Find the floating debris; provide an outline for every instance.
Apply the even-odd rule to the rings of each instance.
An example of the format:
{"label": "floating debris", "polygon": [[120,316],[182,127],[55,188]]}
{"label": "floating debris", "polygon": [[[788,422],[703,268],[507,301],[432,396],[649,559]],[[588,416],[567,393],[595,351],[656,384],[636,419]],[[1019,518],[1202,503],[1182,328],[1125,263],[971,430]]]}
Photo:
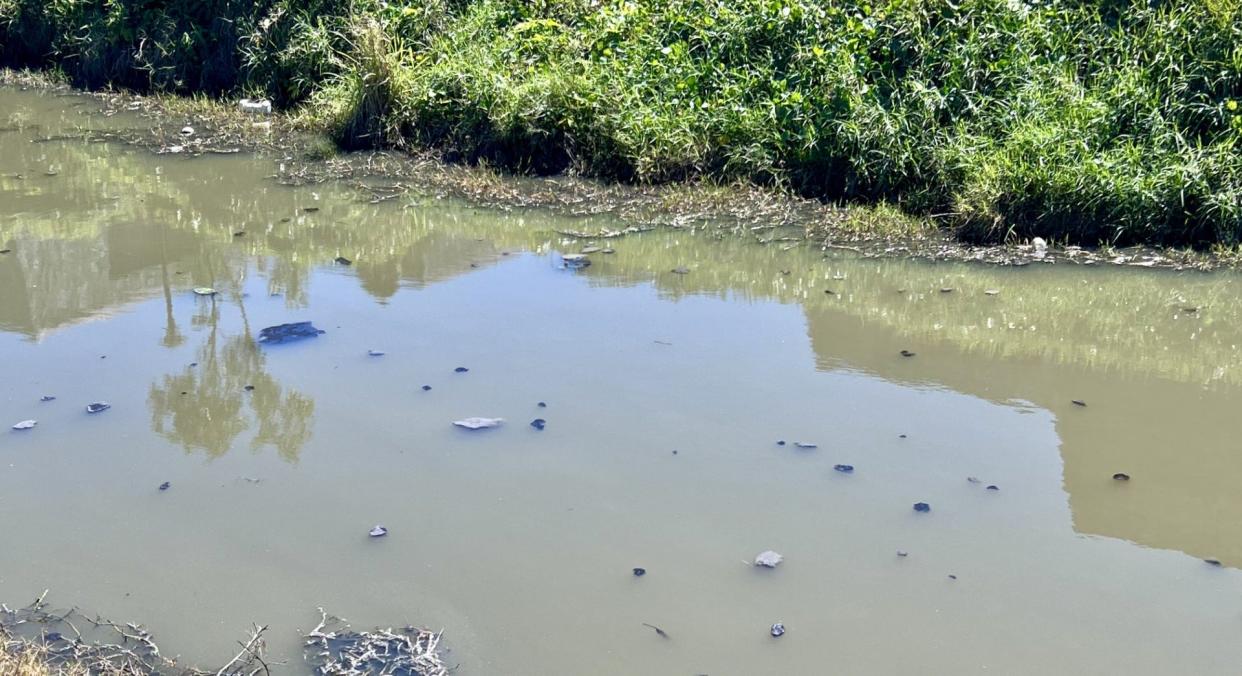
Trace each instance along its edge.
{"label": "floating debris", "polygon": [[368,350],[368,356],[374,357],[378,357],[385,356],[386,352],[378,350]]}
{"label": "floating debris", "polygon": [[657,633],[657,635],[663,638],[668,639],[670,638],[669,634],[662,629],[654,625],[647,623],[642,623],[643,625],[652,629]]}
{"label": "floating debris", "polygon": [[924,502],[918,502],[913,505],[914,511],[921,513],[926,513],[931,511],[931,508],[929,504]]}
{"label": "floating debris", "polygon": [[825,289],[824,292],[826,294],[831,295],[835,295],[835,293],[834,291],[829,289]]}
{"label": "floating debris", "polygon": [[8,248],[3,248],[5,249],[0,249],[0,255],[11,253],[12,250]]}
{"label": "floating debris", "polygon": [[207,287],[197,287],[192,290],[195,295],[200,296],[206,296],[208,297],[217,295],[218,291],[213,288]]}
{"label": "floating debris", "polygon": [[340,265],[347,266],[352,265],[353,261],[349,259],[342,256],[337,256],[334,260],[335,263]]}
{"label": "floating debris", "polygon": [[951,287],[943,287],[939,289],[940,294],[941,293],[951,293],[955,290]]}
{"label": "floating debris", "polygon": [[845,464],[836,464],[833,468],[835,471],[843,473],[853,473],[855,469],[853,465]]}
{"label": "floating debris", "polygon": [[270,115],[272,112],[272,104],[270,100],[244,98],[239,101],[238,107],[241,112],[259,115]]}
{"label": "floating debris", "polygon": [[902,439],[906,439],[908,435],[904,434],[899,434],[899,438]]}
{"label": "floating debris", "polygon": [[908,552],[903,550],[896,550],[896,555],[901,558],[909,557],[908,556]]}
{"label": "floating debris", "polygon": [[537,407],[542,408],[546,408],[547,406],[546,402],[541,401],[537,403]]}
{"label": "floating debris", "polygon": [[320,207],[311,206],[309,207],[305,207],[301,210],[306,213],[314,213],[320,211]]}
{"label": "floating debris", "polygon": [[1209,565],[1216,567],[1220,567],[1223,565],[1221,561],[1217,559],[1212,558],[1204,559],[1204,562]]}
{"label": "floating debris", "polygon": [[531,427],[541,431],[545,428],[546,424],[546,419],[538,418],[531,421],[530,425]]}
{"label": "floating debris", "polygon": [[184,137],[193,136],[195,132],[194,128],[190,126],[184,126],[180,131],[180,135]]}
{"label": "floating debris", "polygon": [[12,429],[17,430],[24,430],[33,429],[37,424],[37,420],[24,420],[12,425]]}
{"label": "floating debris", "polygon": [[784,446],[786,445],[786,441],[782,440],[778,440],[776,443],[777,446]]}
{"label": "floating debris", "polygon": [[606,254],[613,254],[615,253],[615,249],[611,248],[605,248],[601,250],[601,253]]}
{"label": "floating debris", "polygon": [[999,295],[1000,291],[996,289],[989,289],[984,291],[984,294],[990,296],[994,296]]}
{"label": "floating debris", "polygon": [[954,581],[958,579],[956,575],[954,574],[949,574],[948,577],[950,580],[954,580]]}
{"label": "floating debris", "polygon": [[779,623],[774,623],[771,627],[770,632],[773,637],[779,637],[783,635],[786,630],[783,624],[778,622]]}
{"label": "floating debris", "polygon": [[981,480],[976,477],[972,476],[968,476],[966,480],[970,483],[976,484],[981,483]]}
{"label": "floating debris", "polygon": [[168,490],[171,486],[171,483],[166,481],[159,485],[158,490],[160,491],[164,491]]}
{"label": "floating debris", "polygon": [[689,268],[682,266],[678,266],[670,271],[675,274],[684,275],[689,274],[690,270]]}
{"label": "floating debris", "polygon": [[757,555],[754,560],[754,566],[760,567],[775,568],[783,561],[783,556],[772,550],[765,550]]}
{"label": "floating debris", "polygon": [[255,386],[254,385],[250,385],[248,384],[243,387],[244,391],[250,392],[255,390]]}
{"label": "floating debris", "polygon": [[581,249],[580,254],[585,255],[600,252],[602,248],[595,246],[588,246]]}
{"label": "floating debris", "polygon": [[1078,400],[1071,400],[1071,403],[1077,406],[1084,407],[1088,405],[1084,402],[1086,401]]}
{"label": "floating debris", "polygon": [[463,367],[459,366],[454,369],[455,374],[456,373],[466,373],[470,370],[466,367]]}
{"label": "floating debris", "polygon": [[813,443],[805,442],[795,442],[794,444],[797,448],[804,449],[814,449],[818,448],[817,444]]}
{"label": "floating debris", "polygon": [[369,532],[369,537],[382,537],[388,535],[388,530],[385,526],[381,525],[375,525]]}
{"label": "floating debris", "polygon": [[247,233],[244,231],[236,231],[232,233],[232,237],[237,238],[244,237]]}
{"label": "floating debris", "polygon": [[257,340],[261,343],[272,344],[290,342],[302,339],[316,337],[326,332],[314,327],[311,321],[305,321],[278,325],[265,328],[261,330]]}
{"label": "floating debris", "polygon": [[641,567],[636,567],[631,570],[634,577],[641,577],[646,574],[646,570]]}
{"label": "floating debris", "polygon": [[998,486],[996,485],[988,485],[985,490],[994,491],[998,491],[1000,490]]}
{"label": "floating debris", "polygon": [[111,408],[110,404],[106,402],[94,402],[86,406],[86,410],[88,414],[98,414]]}
{"label": "floating debris", "polygon": [[1130,475],[1123,473],[1118,472],[1111,476],[1113,479],[1119,481],[1130,481]]}
{"label": "floating debris", "polygon": [[424,385],[420,388],[424,391],[428,391],[432,390],[432,386],[428,385]]}
{"label": "floating debris", "polygon": [[503,418],[470,417],[452,422],[453,425],[467,429],[474,430],[498,427],[504,422]]}
{"label": "floating debris", "polygon": [[[352,631],[346,623],[338,618],[331,618],[320,608],[323,618],[318,626],[305,637],[304,658],[315,674],[386,674],[400,676],[447,676],[451,672],[443,663],[438,648],[442,633],[406,625],[399,633],[390,629],[361,632]],[[249,674],[267,670],[247,666],[244,671],[230,672],[225,674]]]}
{"label": "floating debris", "polygon": [[903,357],[911,357],[916,356],[916,353],[908,350],[902,349],[899,354]]}
{"label": "floating debris", "polygon": [[40,402],[48,402],[56,400],[56,396],[52,395],[44,395],[40,397]]}

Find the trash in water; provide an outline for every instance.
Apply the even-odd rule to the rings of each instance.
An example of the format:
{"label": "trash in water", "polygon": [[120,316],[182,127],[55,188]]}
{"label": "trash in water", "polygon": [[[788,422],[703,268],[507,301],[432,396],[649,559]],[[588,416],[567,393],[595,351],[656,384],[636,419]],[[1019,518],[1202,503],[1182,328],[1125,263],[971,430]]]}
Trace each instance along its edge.
{"label": "trash in water", "polygon": [[642,623],[643,625],[652,629],[656,632],[658,636],[666,639],[670,638],[669,634],[662,629],[654,625],[647,623]]}
{"label": "trash in water", "polygon": [[837,464],[832,468],[835,470],[842,473],[852,473],[854,470],[854,466],[846,464]]}
{"label": "trash in water", "polygon": [[305,338],[313,338],[325,332],[314,327],[310,321],[277,325],[261,329],[257,340],[261,343],[269,343],[273,344],[293,341]]}
{"label": "trash in water", "polygon": [[1127,473],[1116,473],[1111,477],[1115,480],[1120,481],[1129,481],[1130,477]]}
{"label": "trash in water", "polygon": [[547,406],[546,402],[541,401],[536,404],[540,408],[546,408]]}
{"label": "trash in water", "polygon": [[786,444],[787,443],[783,440],[778,440],[776,443],[777,446],[785,446]]}
{"label": "trash in water", "polygon": [[48,402],[53,401],[57,398],[53,395],[43,395],[40,399],[41,402]]}
{"label": "trash in water", "polygon": [[461,367],[459,366],[454,369],[455,374],[456,373],[465,373],[469,371],[469,369],[465,367]]}
{"label": "trash in water", "polygon": [[777,567],[783,560],[783,556],[775,551],[769,550],[765,550],[757,555],[754,560],[754,565],[762,567],[773,568]]}
{"label": "trash in water", "polygon": [[981,483],[980,479],[977,479],[979,478],[973,476],[969,476],[966,480],[970,483],[976,484]]}
{"label": "trash in water", "polygon": [[954,291],[954,289],[950,287],[943,287],[939,289],[940,293],[950,293]]}
{"label": "trash in water", "polygon": [[903,357],[912,357],[916,355],[914,352],[907,350],[904,349],[900,351],[900,355]]}
{"label": "trash in water", "polygon": [[992,296],[999,295],[1000,291],[996,289],[989,289],[984,291],[985,295]]}
{"label": "trash in water", "polygon": [[897,550],[896,555],[899,557],[903,558],[908,557],[908,552],[907,552],[903,550]]}
{"label": "trash in water", "polygon": [[387,535],[388,529],[382,525],[377,525],[369,531],[369,537],[381,537]]}
{"label": "trash in water", "polygon": [[169,489],[171,485],[171,483],[166,481],[159,485],[158,489],[161,491],[165,491]]}
{"label": "trash in water", "polygon": [[543,430],[546,425],[546,420],[541,418],[537,418],[530,423],[530,426],[538,430]]}
{"label": "trash in water", "polygon": [[954,574],[949,574],[948,577],[951,580],[956,580],[958,579],[956,575]]}
{"label": "trash in water", "polygon": [[86,410],[88,414],[96,414],[107,410],[112,407],[106,402],[96,402],[87,405]]}
{"label": "trash in water", "polygon": [[636,577],[640,577],[646,575],[646,570],[640,567],[636,567],[632,569],[632,574]]}
{"label": "trash in water", "polygon": [[579,269],[587,267],[592,264],[590,260],[585,254],[566,254],[562,256],[563,265],[568,269]]}
{"label": "trash in water", "polygon": [[385,356],[386,352],[378,350],[368,350],[368,356],[375,357]]}
{"label": "trash in water", "polygon": [[272,112],[272,104],[270,100],[244,98],[239,101],[238,107],[240,111],[245,113],[261,115],[270,115]]}
{"label": "trash in water", "polygon": [[214,289],[209,287],[197,287],[193,289],[193,294],[200,296],[212,296],[217,295],[218,292]]}
{"label": "trash in water", "polygon": [[1204,562],[1212,566],[1216,567],[1220,567],[1223,565],[1221,561],[1216,559],[1210,558],[1206,558],[1208,559],[1204,559]]}
{"label": "trash in water", "polygon": [[301,210],[306,213],[313,213],[318,212],[321,208],[312,206],[310,207],[305,207]]}
{"label": "trash in water", "polygon": [[342,256],[339,256],[334,259],[335,264],[336,263],[344,266],[348,266],[352,265],[352,261]]}
{"label": "trash in water", "polygon": [[193,127],[187,126],[180,129],[180,135],[187,137],[194,135],[195,131]]}
{"label": "trash in water", "polygon": [[1088,405],[1084,402],[1086,401],[1078,400],[1071,400],[1071,403],[1078,406],[1082,407],[1086,407]]}
{"label": "trash in water", "polygon": [[6,248],[4,249],[0,249],[0,255],[5,254],[11,253],[11,249]]}
{"label": "trash in water", "polygon": [[778,622],[779,623],[774,623],[771,627],[770,632],[773,637],[778,637],[782,636],[786,632],[785,628],[783,624]]}
{"label": "trash in water", "polygon": [[988,485],[985,490],[994,491],[999,491],[999,487],[996,485]]}
{"label": "trash in water", "polygon": [[244,231],[236,231],[234,232],[233,232],[232,236],[236,238],[244,237],[247,233]]}
{"label": "trash in water", "polygon": [[34,428],[37,424],[37,420],[23,420],[13,425],[11,429],[18,430],[25,430]]}
{"label": "trash in water", "polygon": [[601,251],[600,247],[594,246],[588,246],[581,249],[580,253],[584,255],[595,253]]}
{"label": "trash in water", "polygon": [[433,388],[429,385],[424,385],[420,388],[424,391],[429,391]]}
{"label": "trash in water", "polygon": [[253,391],[255,390],[255,386],[251,385],[248,384],[243,387],[244,390],[248,392]]}
{"label": "trash in water", "polygon": [[917,512],[924,513],[930,512],[930,504],[923,502],[918,502],[913,505],[913,509]]}
{"label": "trash in water", "polygon": [[452,422],[453,425],[464,428],[474,430],[498,427],[504,422],[503,418],[470,417]]}
{"label": "trash in water", "polygon": [[816,443],[802,442],[795,442],[795,447],[803,449],[815,449],[818,447]]}

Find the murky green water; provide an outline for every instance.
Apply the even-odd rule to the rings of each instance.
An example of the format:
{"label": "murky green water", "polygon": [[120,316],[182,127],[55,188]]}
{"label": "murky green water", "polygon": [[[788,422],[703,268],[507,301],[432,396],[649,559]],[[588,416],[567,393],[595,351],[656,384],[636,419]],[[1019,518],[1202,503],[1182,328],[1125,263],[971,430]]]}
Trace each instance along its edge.
{"label": "murky green water", "polygon": [[[300,673],[298,630],[314,627],[320,605],[363,626],[442,626],[461,674],[1106,674],[1238,674],[1242,653],[1242,455],[1236,429],[1242,404],[1242,277],[1047,265],[1016,269],[855,259],[665,229],[599,244],[616,248],[581,273],[561,269],[557,253],[579,250],[556,231],[598,226],[537,213],[496,213],[429,199],[371,202],[349,186],[282,187],[272,181],[273,158],[156,156],[130,147],[70,140],[34,142],[79,126],[135,124],[96,116],[82,99],[0,91],[0,249],[0,424],[0,600],[19,605],[50,587],[52,600],[150,626],[166,651],[204,665],[226,661],[253,621],[270,625],[271,651]],[[327,333],[304,343],[259,348],[252,340],[262,326],[311,319]],[[506,427],[470,434],[449,424],[462,416],[504,416]],[[769,547],[787,557],[776,571],[756,571],[745,562]],[[83,405],[102,399],[113,409],[90,417]],[[22,419],[38,419],[34,431],[6,431]],[[387,539],[366,537],[377,522],[391,529]],[[221,291],[213,300],[192,294],[201,285]],[[780,640],[767,635],[776,621],[789,629]]]}

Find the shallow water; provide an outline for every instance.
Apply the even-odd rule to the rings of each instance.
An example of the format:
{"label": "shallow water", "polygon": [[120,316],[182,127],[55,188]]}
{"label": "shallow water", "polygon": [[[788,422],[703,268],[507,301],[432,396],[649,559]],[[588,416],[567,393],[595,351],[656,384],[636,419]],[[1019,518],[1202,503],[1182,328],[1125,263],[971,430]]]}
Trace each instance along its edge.
{"label": "shallow water", "polygon": [[[205,666],[226,662],[253,621],[269,625],[270,651],[301,673],[298,632],[315,626],[320,605],[362,627],[413,624],[442,628],[460,674],[1237,673],[1242,657],[1242,458],[1235,431],[1242,400],[1242,280],[1236,275],[1054,265],[1014,269],[844,257],[671,228],[594,244],[616,248],[583,271],[563,270],[558,257],[584,246],[557,233],[604,226],[540,212],[499,212],[420,197],[374,203],[348,184],[287,188],[270,179],[277,158],[161,156],[115,144],[43,139],[79,128],[143,124],[137,119],[99,117],[87,99],[0,90],[0,250],[0,424],[38,419],[35,430],[0,432],[0,600],[19,605],[50,587],[52,601],[149,626],[166,652]],[[325,335],[296,344],[258,347],[253,340],[262,326],[312,319]],[[449,424],[466,416],[506,417],[503,428],[469,433]],[[746,562],[769,547],[787,558],[777,570],[756,570]],[[112,409],[87,416],[84,404],[104,400]],[[377,522],[391,529],[383,540],[366,537]],[[767,633],[778,620],[789,632],[778,640]]]}

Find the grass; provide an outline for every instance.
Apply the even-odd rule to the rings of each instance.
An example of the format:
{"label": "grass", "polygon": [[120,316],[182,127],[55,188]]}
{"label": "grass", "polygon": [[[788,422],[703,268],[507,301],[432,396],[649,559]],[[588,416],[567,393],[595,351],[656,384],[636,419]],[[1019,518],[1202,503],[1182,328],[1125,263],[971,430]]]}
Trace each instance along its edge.
{"label": "grass", "polygon": [[[54,665],[49,659],[44,649],[37,648],[32,645],[27,646],[11,651],[7,649],[0,648],[0,674],[7,676],[90,676],[90,672],[85,667],[65,665]],[[119,671],[116,676],[121,676]],[[105,674],[101,676],[112,676]]]}
{"label": "grass", "polygon": [[569,172],[643,184],[700,179],[726,184],[746,182],[832,202],[876,205],[856,222],[878,224],[884,214],[945,224],[970,241],[998,241],[1034,237],[1077,243],[1232,247],[1242,241],[1242,0],[875,0],[390,0],[165,0],[0,0],[0,58],[8,65],[58,66],[77,84],[122,86],[183,93],[262,94],[285,106],[298,106],[346,148],[384,146],[436,149],[445,158],[537,174]]}

